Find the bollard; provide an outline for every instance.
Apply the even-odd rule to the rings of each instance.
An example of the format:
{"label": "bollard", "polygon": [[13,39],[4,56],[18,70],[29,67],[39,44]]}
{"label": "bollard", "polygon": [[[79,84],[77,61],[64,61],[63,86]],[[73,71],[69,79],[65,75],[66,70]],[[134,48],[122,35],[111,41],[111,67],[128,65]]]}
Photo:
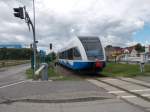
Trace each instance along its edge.
{"label": "bollard", "polygon": [[144,63],[140,63],[140,68],[141,72],[144,72]]}
{"label": "bollard", "polygon": [[144,68],[145,60],[145,54],[143,53],[141,53],[141,54],[140,58],[141,56],[140,64],[140,68],[141,72],[144,72]]}

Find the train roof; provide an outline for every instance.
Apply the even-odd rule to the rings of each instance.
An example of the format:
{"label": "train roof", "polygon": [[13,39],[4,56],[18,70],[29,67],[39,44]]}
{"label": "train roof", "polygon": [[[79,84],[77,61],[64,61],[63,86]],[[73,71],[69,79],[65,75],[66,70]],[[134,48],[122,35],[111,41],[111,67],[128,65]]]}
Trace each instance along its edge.
{"label": "train roof", "polygon": [[81,45],[81,40],[83,39],[87,39],[85,40],[90,39],[92,40],[92,38],[98,38],[99,40],[99,37],[97,36],[78,36],[76,37],[75,37],[68,42],[63,48],[58,51],[58,52],[62,52],[69,49],[74,47],[79,46],[80,43]]}
{"label": "train roof", "polygon": [[97,36],[79,36],[76,38],[100,38]]}

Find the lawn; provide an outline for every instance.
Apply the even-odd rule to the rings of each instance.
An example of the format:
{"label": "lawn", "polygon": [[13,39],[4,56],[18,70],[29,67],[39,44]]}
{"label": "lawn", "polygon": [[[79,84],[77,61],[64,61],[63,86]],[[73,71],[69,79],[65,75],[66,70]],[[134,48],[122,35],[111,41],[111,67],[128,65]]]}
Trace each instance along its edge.
{"label": "lawn", "polygon": [[0,68],[5,67],[18,65],[28,63],[31,61],[29,60],[0,60]]}
{"label": "lawn", "polygon": [[[80,80],[80,79],[69,76],[71,77],[69,77],[57,72],[56,71],[54,68],[49,67],[48,71],[48,75],[49,79],[54,81],[61,80]],[[26,71],[26,75],[27,79],[32,79],[33,78],[32,75],[32,69],[27,69]]]}
{"label": "lawn", "polygon": [[[150,76],[150,64],[145,65],[144,71],[142,74],[140,71],[140,65],[138,64],[129,64],[113,63],[107,63],[106,67],[105,67],[101,73],[101,76],[108,77],[127,77],[142,76]],[[61,80],[81,80],[81,79],[70,76],[65,75],[67,76],[65,76],[63,73],[57,72],[58,71],[54,68],[49,67],[48,71],[48,75],[49,79],[50,79],[54,81]],[[32,79],[32,71],[33,70],[29,69],[27,70],[26,71],[27,77],[28,79]]]}
{"label": "lawn", "polygon": [[145,65],[144,71],[145,70],[142,74],[140,71],[140,65],[138,64],[128,64],[114,63],[107,63],[106,67],[105,67],[101,73],[103,76],[114,77],[122,77],[120,76],[127,77],[131,77],[135,76],[144,75],[144,76],[149,75],[150,77],[150,64],[148,65],[149,64]]}

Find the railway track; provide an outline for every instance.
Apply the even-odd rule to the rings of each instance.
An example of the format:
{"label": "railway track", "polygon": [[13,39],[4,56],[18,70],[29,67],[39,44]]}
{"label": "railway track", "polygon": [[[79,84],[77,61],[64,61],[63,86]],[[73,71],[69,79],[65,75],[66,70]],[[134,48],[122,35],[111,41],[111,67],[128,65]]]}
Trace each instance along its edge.
{"label": "railway track", "polygon": [[76,72],[72,71],[72,70],[65,67],[61,65],[58,65],[54,67],[54,68],[57,73],[62,75],[65,76],[77,79],[81,79]]}
{"label": "railway track", "polygon": [[[146,111],[150,111],[150,83],[144,81],[138,80],[131,78],[105,78],[98,76],[94,75],[94,76],[84,74],[80,74],[77,72],[73,72],[73,71],[60,66],[60,68],[63,69],[64,73],[67,73],[67,76],[71,76],[80,78],[86,80],[95,85],[105,89],[109,93],[115,95],[117,99],[118,98],[121,99],[133,105],[135,105],[145,110]],[[62,72],[61,70],[59,71]]]}
{"label": "railway track", "polygon": [[81,71],[83,72],[79,71],[74,71],[65,67],[61,65],[57,65],[55,68],[55,71],[59,72],[58,73],[63,75],[66,76],[74,78],[81,79],[82,80],[91,78],[92,79],[103,77],[99,74],[100,75],[96,74],[91,74],[93,73],[88,74],[88,73],[84,71],[85,72]]}
{"label": "railway track", "polygon": [[145,109],[146,111],[150,111],[150,83],[134,79],[130,78],[99,78],[95,79],[88,79],[88,81],[96,85],[97,86],[101,87],[107,90],[109,94],[110,93],[113,94],[118,98],[122,99],[132,104],[140,107]]}

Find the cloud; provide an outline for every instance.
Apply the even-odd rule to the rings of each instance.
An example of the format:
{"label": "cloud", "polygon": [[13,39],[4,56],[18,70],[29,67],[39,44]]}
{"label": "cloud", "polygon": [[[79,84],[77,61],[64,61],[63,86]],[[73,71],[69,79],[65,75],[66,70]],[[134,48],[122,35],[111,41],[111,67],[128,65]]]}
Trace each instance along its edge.
{"label": "cloud", "polygon": [[[36,8],[36,34],[38,42],[40,47],[49,45],[49,43],[54,43],[54,48],[57,49],[61,48],[70,39],[75,35],[95,35],[100,36],[102,41],[103,41],[104,45],[112,44],[113,45],[125,46],[134,43],[132,36],[135,33],[139,30],[143,28],[144,25],[150,23],[150,9],[149,11],[150,4],[150,0],[118,0],[116,3],[116,0],[86,0],[86,2],[83,0],[35,0]],[[0,3],[1,8],[5,10],[0,10],[0,15],[2,15],[0,18],[1,22],[0,25],[3,27],[0,27],[0,38],[2,42],[17,42],[32,43],[32,32],[28,32],[28,29],[24,21],[18,19],[13,17],[13,13],[12,8],[20,6],[24,4],[26,5],[32,19],[32,1],[25,0],[19,1],[21,0],[2,0]]]}

